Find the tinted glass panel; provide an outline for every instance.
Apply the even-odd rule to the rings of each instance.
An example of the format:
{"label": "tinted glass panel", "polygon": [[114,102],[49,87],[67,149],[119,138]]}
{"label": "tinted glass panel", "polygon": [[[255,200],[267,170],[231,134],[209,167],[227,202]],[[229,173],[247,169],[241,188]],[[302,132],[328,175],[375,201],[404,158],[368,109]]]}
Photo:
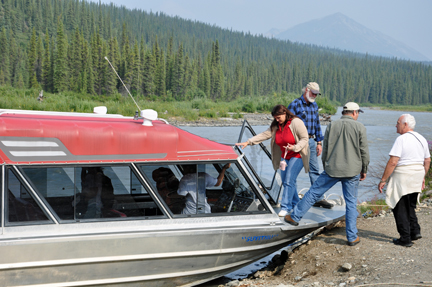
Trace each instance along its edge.
{"label": "tinted glass panel", "polygon": [[7,212],[6,221],[12,223],[26,223],[35,222],[48,221],[48,218],[33,198],[31,194],[18,178],[12,171],[13,170],[7,169],[7,181],[6,196],[8,204]]}
{"label": "tinted glass panel", "polygon": [[140,167],[149,179],[150,182],[166,204],[173,214],[191,215],[216,214],[224,214],[228,215],[234,213],[241,214],[253,212],[266,212],[265,208],[258,196],[240,171],[238,167],[235,163],[231,163],[230,168],[224,163],[212,163],[208,164],[162,165],[144,165]]}
{"label": "tinted glass panel", "polygon": [[44,197],[46,201],[61,220],[70,220],[125,219],[133,217],[143,217],[145,218],[164,215],[133,172],[129,166],[80,166],[74,167],[23,168],[24,173],[29,179],[37,191]]}

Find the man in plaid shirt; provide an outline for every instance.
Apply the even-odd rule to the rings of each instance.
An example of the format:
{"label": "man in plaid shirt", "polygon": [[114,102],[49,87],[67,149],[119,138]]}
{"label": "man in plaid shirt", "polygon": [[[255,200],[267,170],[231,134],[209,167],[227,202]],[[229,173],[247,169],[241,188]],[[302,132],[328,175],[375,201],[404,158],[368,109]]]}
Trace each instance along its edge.
{"label": "man in plaid shirt", "polygon": [[[323,138],[320,122],[318,111],[318,106],[315,100],[317,96],[321,94],[319,91],[319,85],[315,82],[309,82],[302,90],[302,96],[291,102],[288,108],[292,113],[302,119],[308,131],[309,137],[310,169],[309,174],[311,186],[319,176],[319,166],[317,157],[321,155],[322,149],[322,142]],[[333,205],[322,198],[321,200],[317,202],[314,206],[320,206],[326,208],[332,208]]]}

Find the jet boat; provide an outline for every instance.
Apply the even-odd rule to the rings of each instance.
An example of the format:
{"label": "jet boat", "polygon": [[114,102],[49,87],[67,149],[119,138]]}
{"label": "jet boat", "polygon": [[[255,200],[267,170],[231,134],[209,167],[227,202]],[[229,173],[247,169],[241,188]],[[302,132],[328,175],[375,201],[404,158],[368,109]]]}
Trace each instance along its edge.
{"label": "jet boat", "polygon": [[[278,217],[275,207],[281,189],[277,174],[269,184],[259,178],[249,160],[235,146],[218,143],[194,135],[157,118],[154,111],[144,112],[135,118],[109,114],[50,112],[15,110],[0,110],[1,214],[0,249],[0,277],[4,286],[193,286],[224,275],[274,252],[318,228],[344,218],[344,205],[336,206],[330,210],[313,208],[297,227],[290,226]],[[179,192],[190,167],[194,175],[187,185],[192,190],[186,197]],[[207,184],[219,178],[222,172],[223,178],[220,185]]]}

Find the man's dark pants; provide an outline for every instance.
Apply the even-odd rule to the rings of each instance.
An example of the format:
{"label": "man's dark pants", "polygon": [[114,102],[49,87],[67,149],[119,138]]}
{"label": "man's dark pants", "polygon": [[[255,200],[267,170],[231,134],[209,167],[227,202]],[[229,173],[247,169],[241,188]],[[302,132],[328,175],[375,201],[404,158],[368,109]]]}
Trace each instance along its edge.
{"label": "man's dark pants", "polygon": [[413,193],[404,196],[400,199],[393,210],[394,215],[398,232],[400,235],[400,240],[405,243],[411,242],[411,237],[420,234],[420,227],[415,211],[418,195],[418,193]]}

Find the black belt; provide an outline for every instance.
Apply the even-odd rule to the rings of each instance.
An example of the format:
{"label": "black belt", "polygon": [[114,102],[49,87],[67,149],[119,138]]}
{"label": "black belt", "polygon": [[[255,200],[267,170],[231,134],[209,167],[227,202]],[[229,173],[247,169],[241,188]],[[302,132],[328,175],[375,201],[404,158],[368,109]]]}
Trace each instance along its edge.
{"label": "black belt", "polygon": [[314,138],[314,135],[309,135],[309,139],[312,138]]}

